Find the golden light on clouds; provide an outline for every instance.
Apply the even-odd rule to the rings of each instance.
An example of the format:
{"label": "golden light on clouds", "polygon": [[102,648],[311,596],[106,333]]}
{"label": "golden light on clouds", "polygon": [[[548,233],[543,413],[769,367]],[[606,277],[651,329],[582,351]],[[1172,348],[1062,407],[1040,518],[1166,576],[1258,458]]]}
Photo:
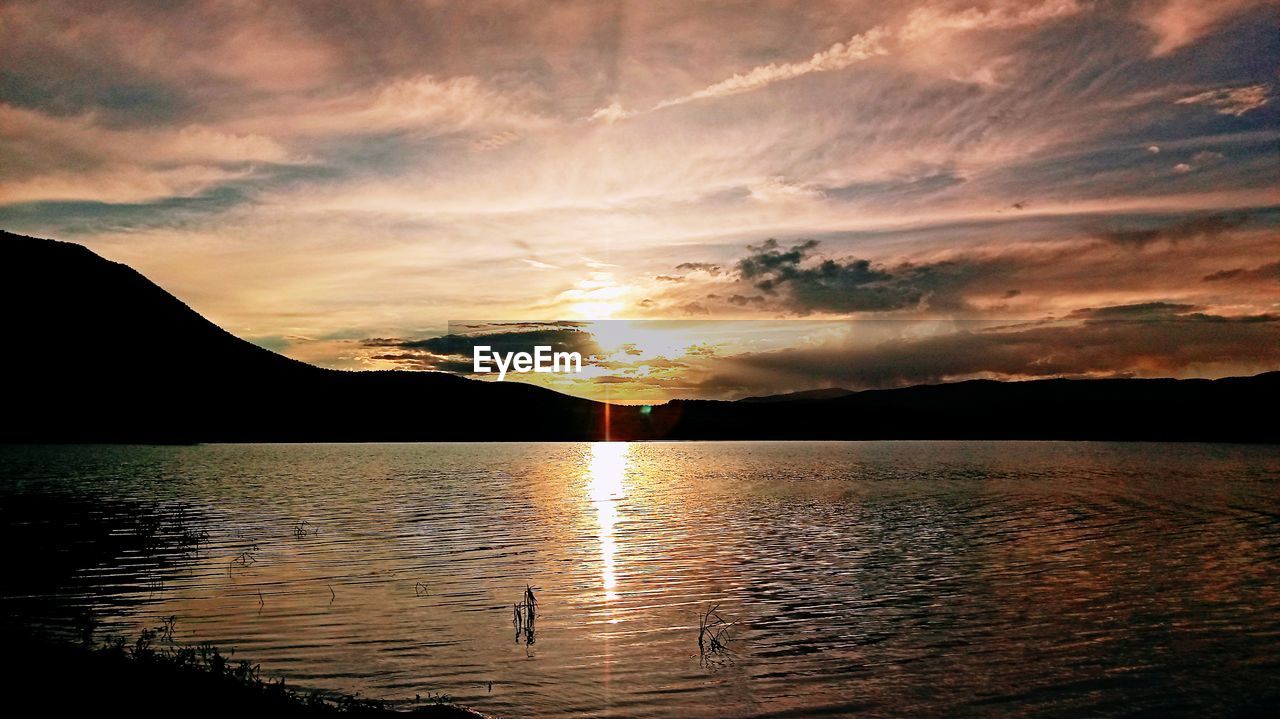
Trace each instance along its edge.
{"label": "golden light on clouds", "polygon": [[[974,319],[1087,323],[1086,314],[1108,306],[1179,306],[1181,315],[1219,317],[1230,353],[1194,352],[1195,362],[1135,345],[1120,355],[1094,348],[1103,335],[1073,336],[1069,345],[1028,343],[1006,354],[1068,375],[1149,371],[1217,375],[1266,364],[1270,337],[1255,336],[1259,320],[1280,313],[1275,236],[1280,223],[1280,131],[1274,1],[1153,0],[1125,5],[1054,0],[762,3],[760,13],[700,3],[398,4],[378,10],[336,3],[323,14],[293,3],[148,6],[120,3],[99,14],[65,2],[16,0],[0,5],[6,90],[0,104],[0,228],[78,242],[138,270],[230,332],[295,358],[342,369],[438,369],[439,361],[412,344],[441,334],[452,317],[543,320]],[[625,342],[601,325],[606,361],[578,377],[535,380],[589,396],[654,402],[689,393],[749,394],[754,386],[791,387],[778,365],[810,351],[815,342],[794,329],[750,335],[706,325],[698,329],[636,327]],[[872,351],[835,333],[824,344],[847,352],[827,359],[822,383],[1019,375],[1023,365],[958,361],[969,338],[958,331],[924,368],[858,374],[841,369],[934,336],[919,330]],[[697,345],[742,358],[731,380],[710,370]]]}

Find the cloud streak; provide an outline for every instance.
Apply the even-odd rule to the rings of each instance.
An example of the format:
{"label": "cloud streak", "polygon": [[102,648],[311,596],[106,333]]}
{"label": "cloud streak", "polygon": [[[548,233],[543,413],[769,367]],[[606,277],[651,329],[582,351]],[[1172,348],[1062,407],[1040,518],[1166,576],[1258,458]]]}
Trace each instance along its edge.
{"label": "cloud streak", "polygon": [[1241,87],[1216,89],[1177,99],[1176,104],[1182,105],[1192,104],[1210,106],[1220,114],[1238,117],[1262,107],[1270,101],[1270,86],[1265,83]]}
{"label": "cloud streak", "polygon": [[807,60],[800,62],[763,65],[713,84],[684,96],[664,100],[653,106],[655,110],[676,106],[699,100],[724,97],[757,90],[778,82],[795,79],[804,75],[842,70],[864,60],[889,53],[885,43],[890,33],[884,28],[877,27],[853,36],[845,42],[837,43],[815,54]]}
{"label": "cloud streak", "polygon": [[[1000,30],[1030,26],[1074,15],[1082,9],[1076,0],[1044,0],[1035,3],[1004,2],[985,10],[973,7],[962,10],[940,6],[924,6],[913,9],[900,28],[876,26],[817,52],[807,60],[759,65],[687,94],[661,100],[644,112],[651,112],[703,100],[716,99],[760,90],[774,84],[813,74],[841,71],[872,58],[890,54],[893,42],[906,44],[936,41],[945,34],[987,30]],[[614,122],[642,113],[624,110],[620,103],[615,102],[592,112],[588,120]]]}

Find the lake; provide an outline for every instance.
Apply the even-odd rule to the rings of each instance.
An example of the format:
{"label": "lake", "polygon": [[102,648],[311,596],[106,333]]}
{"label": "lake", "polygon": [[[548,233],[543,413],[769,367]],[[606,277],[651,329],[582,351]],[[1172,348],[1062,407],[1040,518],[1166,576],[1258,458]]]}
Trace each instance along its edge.
{"label": "lake", "polygon": [[[297,685],[400,701],[437,692],[500,717],[582,716],[665,717],[1226,714],[1275,708],[1280,684],[1280,447],[1182,444],[1009,442],[724,443],[435,444],[0,447],[0,522],[11,564],[0,597],[5,613],[62,635],[129,636],[176,615],[175,643],[212,642]],[[723,651],[699,652],[699,625],[711,608],[728,624]],[[529,586],[538,603],[533,637],[515,633],[512,610]]]}

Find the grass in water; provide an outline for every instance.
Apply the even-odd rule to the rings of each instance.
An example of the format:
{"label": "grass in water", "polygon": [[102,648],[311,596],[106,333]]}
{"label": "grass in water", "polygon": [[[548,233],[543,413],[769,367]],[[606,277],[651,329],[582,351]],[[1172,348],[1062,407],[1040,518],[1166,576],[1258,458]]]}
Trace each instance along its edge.
{"label": "grass in water", "polygon": [[513,622],[516,642],[523,641],[527,650],[535,641],[535,625],[538,603],[534,591],[527,584],[522,601],[513,606]]}

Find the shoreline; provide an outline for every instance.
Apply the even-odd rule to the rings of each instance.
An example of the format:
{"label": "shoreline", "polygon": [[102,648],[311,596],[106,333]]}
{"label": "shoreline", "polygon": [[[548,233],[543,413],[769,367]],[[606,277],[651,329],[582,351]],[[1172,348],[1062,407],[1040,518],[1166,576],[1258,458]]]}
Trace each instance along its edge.
{"label": "shoreline", "polygon": [[21,629],[0,628],[0,637],[13,660],[6,678],[10,686],[35,699],[28,707],[44,701],[58,712],[149,717],[170,717],[178,713],[200,716],[266,715],[282,717],[358,716],[363,717],[413,716],[428,719],[496,719],[489,715],[450,702],[447,696],[433,694],[413,700],[376,700],[348,694],[305,689],[288,685],[284,679],[263,678],[258,665],[225,654],[211,645],[186,646],[167,643],[156,630],[147,630],[131,644],[118,637],[99,645],[75,643]]}

